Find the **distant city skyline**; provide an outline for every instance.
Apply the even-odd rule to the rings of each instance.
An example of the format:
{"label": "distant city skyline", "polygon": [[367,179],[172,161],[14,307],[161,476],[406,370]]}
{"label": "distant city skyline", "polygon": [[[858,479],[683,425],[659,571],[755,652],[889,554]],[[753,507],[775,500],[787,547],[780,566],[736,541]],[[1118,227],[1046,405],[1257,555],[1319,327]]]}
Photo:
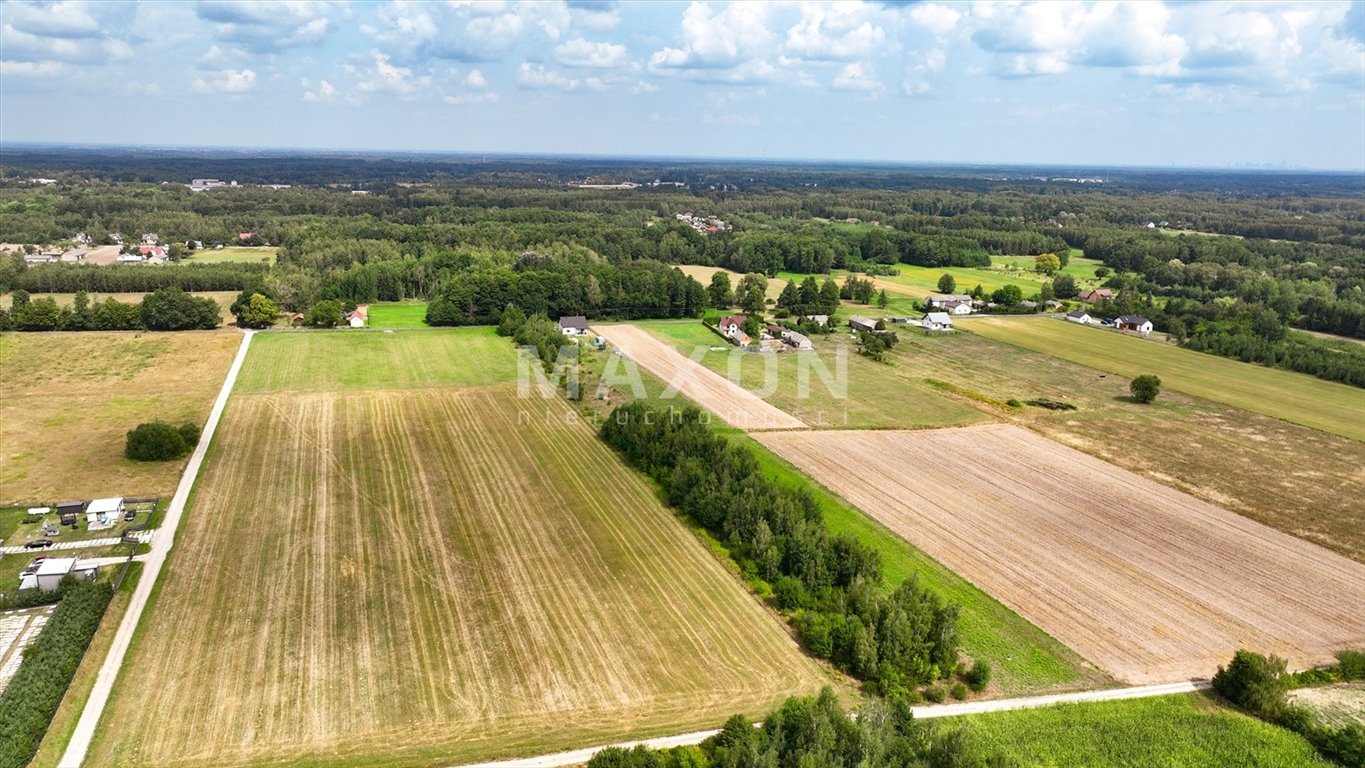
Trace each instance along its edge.
{"label": "distant city skyline", "polygon": [[951,3],[616,3],[612,2],[448,3],[229,2],[89,3],[0,3],[0,141],[130,145],[871,161],[876,162],[1365,169],[1365,3]]}

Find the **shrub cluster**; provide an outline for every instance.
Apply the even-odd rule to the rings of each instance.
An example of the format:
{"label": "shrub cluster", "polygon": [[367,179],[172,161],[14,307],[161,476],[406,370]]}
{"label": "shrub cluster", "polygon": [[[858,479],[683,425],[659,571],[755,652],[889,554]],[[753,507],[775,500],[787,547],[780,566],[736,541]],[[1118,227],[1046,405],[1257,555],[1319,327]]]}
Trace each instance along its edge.
{"label": "shrub cluster", "polygon": [[76,293],[72,306],[61,308],[51,296],[31,299],[25,290],[14,291],[10,311],[0,310],[0,331],[15,330],[26,331],[187,330],[216,328],[220,322],[218,305],[211,299],[191,296],[176,288],[158,289],[145,297],[140,304],[120,302],[112,298],[92,304],[84,291]]}
{"label": "shrub cluster", "polygon": [[102,617],[114,591],[107,583],[86,583],[63,585],[61,600],[51,618],[33,643],[25,652],[18,670],[0,695],[0,768],[22,768],[33,757]]}
{"label": "shrub cluster", "polygon": [[177,428],[160,421],[141,424],[126,435],[125,454],[127,458],[140,461],[164,461],[179,458],[190,452],[199,441],[200,428],[192,423],[186,423]]}
{"label": "shrub cluster", "polygon": [[938,768],[1009,768],[1013,763],[1006,756],[989,752],[966,730],[939,728],[915,721],[905,697],[867,700],[856,718],[842,710],[834,693],[827,687],[816,697],[791,697],[763,718],[760,728],[739,714],[729,718],[718,733],[697,746],[652,751],[641,746],[630,749],[614,747],[598,751],[588,763],[589,768],[735,768],[854,766],[861,768],[912,768],[923,765]]}
{"label": "shrub cluster", "polygon": [[883,692],[932,681],[949,674],[956,664],[958,606],[945,604],[911,577],[889,594],[883,592],[880,560],[876,552],[848,536],[829,534],[817,502],[806,489],[782,486],[764,476],[752,452],[711,431],[699,409],[665,409],[638,402],[617,407],[602,426],[602,437],[631,463],[660,482],[670,503],[723,542],[744,572],[771,584],[778,607],[789,613],[809,651],[830,660]]}

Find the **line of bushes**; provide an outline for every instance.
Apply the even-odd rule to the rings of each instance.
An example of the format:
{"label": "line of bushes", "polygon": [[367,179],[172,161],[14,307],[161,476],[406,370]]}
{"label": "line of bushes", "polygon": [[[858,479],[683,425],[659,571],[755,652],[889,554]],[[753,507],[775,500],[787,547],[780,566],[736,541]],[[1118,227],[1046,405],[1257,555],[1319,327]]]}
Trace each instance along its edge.
{"label": "line of bushes", "polygon": [[829,534],[819,506],[808,490],[783,487],[764,476],[752,452],[709,429],[707,415],[695,408],[665,408],[637,402],[619,406],[602,425],[602,438],[635,466],[661,484],[669,503],[723,542],[748,579],[771,585],[774,601],[796,627],[806,648],[868,683],[869,690],[889,693],[948,677],[957,667],[959,606],[945,603],[910,577],[888,594],[883,589],[879,554],[852,537]]}
{"label": "line of bushes", "polygon": [[25,290],[14,291],[9,311],[0,310],[0,331],[84,331],[139,330],[159,331],[206,330],[216,328],[220,322],[220,309],[213,299],[193,296],[177,288],[163,288],[145,296],[139,304],[120,302],[112,298],[92,305],[85,291],[76,292],[72,306],[61,308],[51,296],[32,299]]}
{"label": "line of bushes", "polygon": [[46,625],[31,646],[25,650],[20,666],[0,696],[0,768],[23,768],[33,757],[71,681],[112,597],[113,588],[105,583],[82,582],[62,585],[60,602]]}
{"label": "line of bushes", "polygon": [[1287,696],[1289,690],[1296,685],[1308,685],[1365,679],[1365,652],[1346,650],[1337,653],[1338,664],[1327,668],[1293,674],[1286,672],[1286,661],[1275,656],[1267,656],[1240,649],[1227,667],[1221,667],[1211,681],[1215,691],[1249,714],[1303,735],[1324,757],[1345,766],[1365,766],[1365,727],[1356,722],[1337,729],[1318,723],[1310,710],[1289,703]]}
{"label": "line of bushes", "polygon": [[868,700],[855,717],[843,710],[832,690],[826,687],[817,697],[791,697],[764,717],[760,728],[741,715],[730,717],[718,733],[698,745],[653,751],[641,746],[630,749],[611,747],[598,751],[587,764],[589,768],[726,768],[857,766],[861,768],[912,768],[919,765],[937,768],[1007,768],[1016,764],[1006,756],[989,752],[969,731],[916,722],[905,697]]}

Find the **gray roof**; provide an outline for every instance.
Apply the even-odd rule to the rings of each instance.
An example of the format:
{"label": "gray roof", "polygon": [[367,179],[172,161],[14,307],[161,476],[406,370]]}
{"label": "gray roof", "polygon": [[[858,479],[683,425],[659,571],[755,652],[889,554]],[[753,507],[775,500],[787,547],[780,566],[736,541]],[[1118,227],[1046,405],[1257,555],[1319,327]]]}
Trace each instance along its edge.
{"label": "gray roof", "polygon": [[1130,315],[1128,316],[1122,316],[1117,319],[1120,322],[1127,324],[1140,325],[1151,322],[1149,319],[1139,315]]}
{"label": "gray roof", "polygon": [[564,316],[559,319],[559,324],[560,328],[570,328],[580,330],[586,330],[588,327],[588,322],[585,316]]}
{"label": "gray roof", "polygon": [[1090,315],[1087,311],[1083,310],[1074,310],[1067,313],[1067,317],[1078,318]]}

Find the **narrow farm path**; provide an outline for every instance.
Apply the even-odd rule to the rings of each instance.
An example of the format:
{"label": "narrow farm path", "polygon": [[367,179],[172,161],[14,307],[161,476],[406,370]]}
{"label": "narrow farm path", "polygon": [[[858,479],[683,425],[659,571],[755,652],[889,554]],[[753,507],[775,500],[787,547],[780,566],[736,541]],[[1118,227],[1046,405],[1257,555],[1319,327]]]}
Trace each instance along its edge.
{"label": "narrow farm path", "polygon": [[[919,706],[912,709],[916,719],[930,719],[1043,707],[1058,704],[1112,701],[1183,694],[1208,689],[1211,685],[1206,681],[1185,681],[1174,683],[1009,699],[967,702],[956,704]],[[695,745],[716,734],[719,730],[708,730],[651,739],[588,748],[540,756],[464,765],[456,768],[564,768],[586,764],[596,752],[611,746],[629,749],[640,744],[650,749],[669,749],[674,747]]]}
{"label": "narrow farm path", "polygon": [[77,725],[59,765],[63,768],[78,768],[83,762],[141,617],[174,541],[175,534],[194,484],[254,335],[254,331],[245,330],[238,350],[203,429],[200,440],[193,452],[156,536],[146,557],[142,573]]}

